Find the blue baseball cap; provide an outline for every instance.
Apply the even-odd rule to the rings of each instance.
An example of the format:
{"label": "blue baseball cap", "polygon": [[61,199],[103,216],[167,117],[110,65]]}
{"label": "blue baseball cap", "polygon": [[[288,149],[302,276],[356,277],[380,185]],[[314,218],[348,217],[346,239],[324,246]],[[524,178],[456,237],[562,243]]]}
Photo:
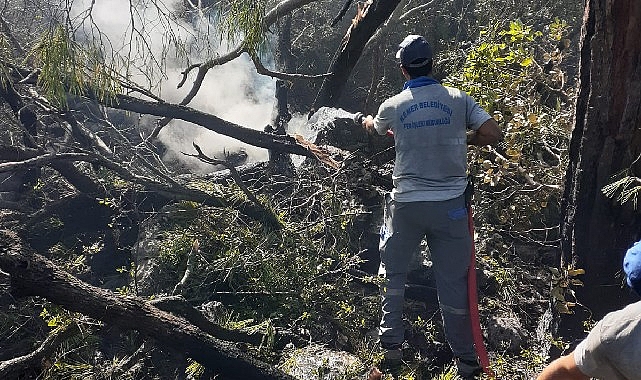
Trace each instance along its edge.
{"label": "blue baseball cap", "polygon": [[625,255],[623,262],[623,269],[625,273],[628,285],[640,295],[641,295],[641,241],[637,241],[632,247],[628,249]]}
{"label": "blue baseball cap", "polygon": [[425,66],[433,58],[432,49],[428,42],[420,35],[408,35],[399,45],[399,49],[396,54],[396,57],[400,62],[402,66],[412,68]]}

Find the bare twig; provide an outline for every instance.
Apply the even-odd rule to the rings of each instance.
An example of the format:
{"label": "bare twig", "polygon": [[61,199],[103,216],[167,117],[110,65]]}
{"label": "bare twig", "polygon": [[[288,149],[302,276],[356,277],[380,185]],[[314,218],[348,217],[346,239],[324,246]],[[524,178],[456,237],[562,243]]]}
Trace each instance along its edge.
{"label": "bare twig", "polygon": [[184,287],[189,278],[193,268],[195,260],[194,257],[199,251],[199,242],[196,238],[193,243],[190,251],[187,258],[187,263],[186,268],[184,274],[182,278],[175,286],[172,292],[172,295],[181,295],[184,289]]}
{"label": "bare twig", "polygon": [[298,74],[294,74],[279,72],[271,71],[264,67],[264,66],[256,54],[249,54],[259,74],[268,76],[284,80],[316,79],[325,77],[333,75],[331,73],[327,73],[315,75]]}
{"label": "bare twig", "polygon": [[230,174],[236,183],[251,202],[260,207],[264,207],[264,206],[249,189],[246,185],[242,180],[239,173],[234,166],[230,164],[225,160],[221,160],[209,157],[203,153],[201,149],[196,143],[192,143],[198,154],[196,155],[186,153],[182,152],[182,154],[190,157],[194,157],[203,162],[208,163],[212,165],[221,165],[226,167],[230,172]]}

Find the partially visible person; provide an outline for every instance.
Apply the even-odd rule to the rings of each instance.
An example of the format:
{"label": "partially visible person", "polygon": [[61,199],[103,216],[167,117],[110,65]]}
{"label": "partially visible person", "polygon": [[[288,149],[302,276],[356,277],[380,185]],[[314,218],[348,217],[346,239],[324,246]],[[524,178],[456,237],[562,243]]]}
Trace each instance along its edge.
{"label": "partially visible person", "polygon": [[[604,380],[636,380],[641,379],[641,300],[617,311],[608,314],[591,330],[586,339],[581,342],[572,353],[557,359],[547,366],[536,380],[584,380],[592,378]],[[623,263],[623,268],[627,279],[627,283],[637,294],[641,296],[641,241],[634,244],[626,253]]]}

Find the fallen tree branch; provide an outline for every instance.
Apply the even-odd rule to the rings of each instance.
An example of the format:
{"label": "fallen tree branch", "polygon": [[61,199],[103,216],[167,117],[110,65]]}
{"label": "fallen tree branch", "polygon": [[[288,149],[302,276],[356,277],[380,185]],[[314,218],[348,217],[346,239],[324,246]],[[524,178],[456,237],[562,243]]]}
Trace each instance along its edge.
{"label": "fallen tree branch", "polygon": [[[223,207],[230,206],[227,201],[199,190],[189,188],[182,185],[178,185],[174,182],[166,184],[144,176],[135,175],[117,163],[95,153],[48,153],[18,162],[10,162],[0,163],[0,173],[49,165],[60,172],[61,168],[72,168],[79,172],[70,161],[79,161],[90,162],[104,167],[114,172],[125,180],[142,186],[147,190],[155,193],[168,200],[179,200],[194,201],[216,207]],[[267,227],[273,229],[279,229],[283,227],[272,212],[252,202],[244,202],[236,206],[241,213],[261,222]],[[89,194],[100,194],[100,192],[94,192]]]}
{"label": "fallen tree branch", "polygon": [[250,380],[279,379],[293,380],[293,378],[274,367],[249,356],[235,347],[205,333],[184,319],[165,312],[136,297],[125,297],[119,296],[110,291],[92,286],[81,281],[61,269],[43,256],[30,252],[15,234],[9,231],[0,231],[0,269],[10,274],[12,291],[17,296],[40,296],[71,311],[75,311],[125,330],[136,330],[143,335],[152,338],[160,344],[177,351],[182,352],[225,378]]}
{"label": "fallen tree branch", "polygon": [[286,135],[276,135],[240,126],[210,114],[205,113],[192,108],[177,104],[150,102],[123,95],[117,95],[117,104],[106,105],[110,107],[139,113],[184,120],[201,126],[207,129],[236,139],[242,142],[255,146],[267,149],[273,149],[288,153],[311,157],[315,157],[314,154],[299,144],[293,137]]}
{"label": "fallen tree branch", "polygon": [[151,178],[134,174],[117,163],[95,153],[47,153],[32,158],[21,161],[0,163],[0,173],[4,172],[43,166],[51,165],[56,169],[56,163],[72,161],[77,161],[90,162],[104,167],[111,170],[126,180],[143,186],[147,189],[176,200],[190,200],[197,201],[216,206],[223,206],[224,202],[206,193],[181,186],[174,185],[170,186],[164,184],[156,181]]}
{"label": "fallen tree branch", "polygon": [[203,153],[201,148],[195,143],[192,143],[198,154],[196,155],[186,153],[182,153],[187,156],[196,158],[202,162],[207,163],[213,165],[221,165],[226,167],[229,171],[231,176],[235,182],[251,202],[260,207],[264,207],[263,205],[257,198],[249,189],[242,180],[240,174],[233,165],[229,164],[228,160],[221,160],[209,157]]}
{"label": "fallen tree branch", "polygon": [[54,350],[66,339],[78,332],[77,324],[65,324],[53,330],[41,345],[34,351],[26,355],[0,362],[0,379],[11,379],[18,378],[28,370],[32,370],[40,367],[41,361],[47,356],[51,355]]}
{"label": "fallen tree branch", "polygon": [[282,228],[283,226],[281,222],[272,211],[261,202],[258,199],[249,189],[242,180],[240,174],[235,167],[225,160],[221,160],[213,159],[205,155],[197,144],[192,143],[198,154],[194,155],[188,154],[183,152],[184,155],[196,158],[202,162],[208,163],[214,165],[223,165],[229,170],[230,174],[235,182],[255,207],[262,211],[262,213],[271,227],[278,229]]}
{"label": "fallen tree branch", "polygon": [[[162,310],[181,316],[203,331],[222,340],[233,342],[240,342],[258,346],[263,343],[264,339],[262,334],[253,333],[225,328],[211,321],[199,310],[195,308],[190,304],[181,296],[171,296],[152,300],[150,303]],[[283,349],[287,344],[291,343],[297,347],[302,347],[309,343],[306,340],[288,330],[276,328],[274,347],[277,349]]]}

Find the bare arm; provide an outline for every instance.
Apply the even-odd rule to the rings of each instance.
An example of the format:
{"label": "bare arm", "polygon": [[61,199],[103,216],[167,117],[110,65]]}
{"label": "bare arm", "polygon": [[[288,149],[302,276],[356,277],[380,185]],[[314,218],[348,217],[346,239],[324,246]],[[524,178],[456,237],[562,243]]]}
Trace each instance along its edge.
{"label": "bare arm", "polygon": [[479,146],[492,145],[499,141],[502,137],[502,134],[498,125],[494,118],[490,118],[481,125],[479,129],[468,134],[468,145],[474,145]]}
{"label": "bare arm", "polygon": [[588,380],[590,377],[582,373],[576,365],[574,358],[574,352],[559,358],[555,360],[546,367],[537,378],[537,380]]}

